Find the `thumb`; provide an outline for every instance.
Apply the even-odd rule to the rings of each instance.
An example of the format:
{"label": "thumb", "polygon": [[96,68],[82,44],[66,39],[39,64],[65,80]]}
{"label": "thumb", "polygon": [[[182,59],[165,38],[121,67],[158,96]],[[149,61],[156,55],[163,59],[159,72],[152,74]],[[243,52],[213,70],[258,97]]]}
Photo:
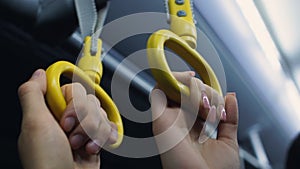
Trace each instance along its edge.
{"label": "thumb", "polygon": [[46,92],[46,75],[44,70],[40,69],[37,69],[33,74],[31,78],[26,82],[21,85],[18,89],[18,93],[19,99],[23,113],[23,122],[29,120],[31,124],[35,124],[39,123],[41,119],[39,118],[44,118],[49,117],[49,111],[47,107],[44,99],[44,95]]}
{"label": "thumb", "polygon": [[[44,95],[46,92],[46,75],[44,70],[40,69],[35,71],[31,78],[26,82],[21,85],[18,90],[19,99],[23,113],[22,121],[21,130],[18,141],[18,147],[20,158],[24,168],[46,168],[50,166],[54,168],[69,168],[73,165],[73,161],[71,151],[67,138],[64,134],[62,130],[58,130],[59,126],[54,117],[50,112],[46,104],[44,99]],[[58,152],[63,154],[58,154]]]}

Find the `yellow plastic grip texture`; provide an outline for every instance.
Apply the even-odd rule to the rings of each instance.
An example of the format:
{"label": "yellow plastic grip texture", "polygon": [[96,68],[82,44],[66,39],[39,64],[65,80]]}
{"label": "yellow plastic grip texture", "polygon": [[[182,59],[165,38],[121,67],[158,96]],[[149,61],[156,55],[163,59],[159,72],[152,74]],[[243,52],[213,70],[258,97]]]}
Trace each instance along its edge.
{"label": "yellow plastic grip texture", "polygon": [[196,50],[191,48],[186,42],[177,35],[172,32],[168,30],[160,30],[153,33],[149,38],[147,44],[147,48],[148,62],[151,69],[153,75],[159,86],[166,94],[168,98],[178,103],[182,102],[181,101],[181,93],[186,96],[190,96],[190,91],[188,87],[175,79],[170,69],[165,56],[164,49],[165,46],[172,50],[179,56],[194,68],[195,70],[200,76],[204,83],[210,86],[216,90],[221,96],[223,95],[221,87],[217,78],[214,72],[210,66],[200,54]]}
{"label": "yellow plastic grip texture", "polygon": [[[175,0],[169,0],[168,4],[169,6],[170,12],[169,10],[170,16],[170,30],[179,36],[188,43],[191,47],[195,49],[197,45],[197,31],[194,23],[193,14],[191,7],[190,1],[189,0],[181,1],[183,2],[182,4],[178,4]],[[179,15],[183,13],[186,15]]]}

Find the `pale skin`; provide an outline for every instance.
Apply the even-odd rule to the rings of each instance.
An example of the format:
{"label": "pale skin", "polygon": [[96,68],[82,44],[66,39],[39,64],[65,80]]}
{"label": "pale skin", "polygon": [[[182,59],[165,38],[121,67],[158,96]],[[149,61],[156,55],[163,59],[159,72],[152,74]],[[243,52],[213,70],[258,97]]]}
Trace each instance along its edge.
{"label": "pale skin", "polygon": [[18,141],[19,154],[24,169],[77,169],[81,168],[88,169],[100,169],[100,151],[101,147],[114,143],[117,139],[116,128],[112,123],[108,121],[105,111],[101,108],[101,104],[95,96],[86,93],[85,89],[78,83],[63,86],[62,91],[67,102],[67,107],[62,117],[58,122],[54,117],[46,105],[44,98],[46,91],[46,76],[45,71],[40,69],[35,72],[30,79],[19,87],[18,92],[23,113],[21,131]]}
{"label": "pale skin", "polygon": [[[155,136],[171,128],[173,131],[166,137],[156,138],[156,140],[159,150],[163,151],[163,145],[170,143],[172,137],[174,139],[183,136],[182,140],[172,148],[167,151],[162,152],[161,156],[162,165],[164,169],[180,169],[184,168],[193,169],[239,169],[239,154],[237,137],[238,123],[238,107],[235,93],[227,93],[224,99],[211,88],[204,84],[198,79],[193,77],[195,73],[191,72],[184,72],[182,73],[174,72],[174,76],[185,85],[189,86],[192,94],[186,99],[189,107],[193,109],[199,106],[196,122],[192,124],[191,130],[186,135],[186,130],[188,127],[190,117],[195,117],[189,111],[191,110],[183,110],[175,103],[171,103],[165,104],[171,100],[167,100],[162,91],[154,90],[151,95],[151,106],[154,118],[153,125],[153,132]],[[210,101],[210,106],[214,105],[217,107],[216,118],[222,118],[217,129],[217,138],[210,138],[203,143],[198,142],[199,135],[203,125],[201,118],[205,119],[210,108],[203,105],[203,92],[206,93]],[[221,117],[221,109],[223,105],[227,115],[225,117]],[[176,117],[179,116],[178,120],[175,122]]]}
{"label": "pale skin", "polygon": [[[117,139],[116,128],[107,118],[105,111],[101,108],[101,104],[95,96],[87,94],[84,88],[79,84],[70,84],[62,87],[63,94],[68,104],[63,116],[58,122],[48,108],[45,101],[44,96],[46,92],[46,76],[45,71],[40,69],[34,73],[32,77],[26,82],[20,86],[18,91],[23,113],[21,132],[19,136],[18,145],[20,157],[24,169],[75,169],[83,168],[85,169],[100,169],[100,157],[101,147],[114,143]],[[177,144],[167,151],[161,154],[161,159],[163,168],[205,168],[218,169],[225,168],[232,169],[239,168],[239,162],[237,136],[238,120],[238,112],[237,101],[233,92],[226,95],[225,100],[221,97],[212,89],[193,77],[195,75],[191,72],[173,73],[177,79],[190,87],[192,95],[184,100],[192,110],[197,107],[200,107],[198,116],[204,118],[208,115],[209,109],[203,102],[203,90],[207,94],[207,98],[211,101],[209,105],[225,105],[226,117],[222,119],[218,127],[218,134],[217,139],[209,139],[201,144],[197,141],[202,127],[200,118],[196,122],[189,133]],[[154,119],[153,124],[153,132],[155,136],[168,129],[171,125],[175,126],[173,131],[169,137],[156,140],[159,148],[162,143],[167,143],[179,133],[183,133],[188,129],[189,115],[193,116],[186,109],[179,113],[180,108],[175,102],[164,106],[164,96],[155,89],[151,94],[151,107]],[[221,118],[222,113],[217,111],[215,116]],[[174,122],[178,114],[180,117],[178,121]],[[78,133],[81,137],[77,137]]]}

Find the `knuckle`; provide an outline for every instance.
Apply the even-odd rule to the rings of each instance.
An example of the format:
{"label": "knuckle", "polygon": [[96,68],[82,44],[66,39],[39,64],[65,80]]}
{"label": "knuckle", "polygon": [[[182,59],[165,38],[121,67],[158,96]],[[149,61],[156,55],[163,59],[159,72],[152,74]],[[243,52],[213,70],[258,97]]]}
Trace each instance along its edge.
{"label": "knuckle", "polygon": [[78,82],[74,82],[73,84],[72,82],[72,86],[73,90],[77,90],[86,91],[86,90],[82,84]]}
{"label": "knuckle", "polygon": [[94,95],[93,94],[89,94],[88,93],[87,98],[91,103],[97,105],[95,106],[100,107],[100,102],[98,98]]}
{"label": "knuckle", "polygon": [[95,130],[96,132],[99,126],[99,122],[95,120],[91,121],[89,121],[91,122],[86,125],[87,126],[87,130],[91,132],[92,134],[93,132],[94,134]]}
{"label": "knuckle", "polygon": [[107,140],[109,137],[111,133],[112,129],[110,125],[106,122],[102,122],[106,124],[104,125],[100,125],[99,132],[98,136],[96,137],[99,137],[97,138],[102,137],[102,139]]}
{"label": "knuckle", "polygon": [[29,133],[33,134],[41,131],[45,129],[43,129],[39,126],[41,125],[38,125],[34,120],[34,119],[28,117],[28,119],[27,117],[25,121],[24,119],[21,125],[21,133],[26,133],[31,134]]}
{"label": "knuckle", "polygon": [[100,108],[100,112],[104,117],[105,120],[108,120],[108,117],[106,112],[101,106]]}
{"label": "knuckle", "polygon": [[19,96],[23,96],[31,92],[38,87],[38,84],[34,82],[30,81],[24,83],[20,86],[19,86],[18,90],[18,94]]}
{"label": "knuckle", "polygon": [[86,94],[86,90],[82,84],[77,82],[73,82],[75,83],[67,84],[63,87],[65,87],[67,92],[72,93],[73,93],[74,97],[78,96],[76,97],[81,96],[77,94]]}
{"label": "knuckle", "polygon": [[88,109],[87,105],[83,102],[75,102],[75,100],[72,104],[74,107],[74,112],[78,115],[76,116],[83,117],[85,117],[83,116],[87,113]]}
{"label": "knuckle", "polygon": [[194,79],[197,83],[197,85],[203,85],[203,84],[202,80],[196,77],[192,77],[192,79]]}
{"label": "knuckle", "polygon": [[84,123],[82,126],[88,135],[94,136],[95,134],[96,133],[97,133],[99,126],[100,121],[98,120],[92,119],[87,122],[89,123]]}
{"label": "knuckle", "polygon": [[98,126],[98,130],[102,132],[100,133],[106,133],[106,134],[111,132],[112,127],[111,126],[110,121],[108,119],[104,119],[104,120],[99,121]]}

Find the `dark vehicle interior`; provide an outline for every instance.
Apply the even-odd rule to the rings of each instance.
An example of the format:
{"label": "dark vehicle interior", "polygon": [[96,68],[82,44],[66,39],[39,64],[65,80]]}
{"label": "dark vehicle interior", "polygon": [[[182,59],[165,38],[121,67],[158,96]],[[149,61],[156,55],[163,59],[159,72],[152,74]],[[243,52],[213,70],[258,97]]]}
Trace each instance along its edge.
{"label": "dark vehicle interior", "polygon": [[[284,169],[289,148],[300,130],[300,92],[300,50],[298,46],[300,39],[299,1],[253,1],[249,0],[241,1],[217,1],[193,0],[193,8],[197,27],[201,32],[199,39],[198,50],[209,63],[215,62],[209,58],[213,55],[219,57],[225,77],[220,77],[224,82],[226,91],[232,91],[236,92],[239,104],[239,122],[238,139],[240,146],[241,169]],[[0,0],[0,47],[1,51],[3,79],[1,84],[5,98],[1,101],[2,113],[1,127],[2,131],[1,142],[2,151],[1,168],[22,168],[18,154],[17,141],[20,130],[22,114],[17,95],[18,87],[29,78],[34,71],[39,68],[45,69],[54,62],[61,60],[69,61],[75,64],[82,47],[78,22],[73,0]],[[111,95],[111,85],[115,72],[119,73],[121,81],[130,81],[128,95],[133,106],[137,109],[143,111],[149,109],[149,93],[156,83],[148,69],[138,72],[134,78],[130,79],[132,74],[139,70],[139,60],[130,58],[134,53],[146,49],[148,36],[152,33],[147,31],[119,38],[123,38],[116,43],[103,40],[105,50],[109,50],[103,61],[103,76],[100,84],[107,93]],[[106,19],[104,24],[115,23],[123,20],[119,19],[134,14],[142,14],[159,13],[166,16],[166,9],[163,0],[142,1],[138,0],[111,0]],[[162,168],[159,155],[141,158],[123,157],[103,150],[101,168]],[[142,124],[123,117],[125,135],[138,138],[152,137],[152,127],[151,122]],[[111,37],[117,36],[121,33],[128,33],[132,29],[147,27],[147,18],[141,20],[103,31]],[[96,0],[97,10],[101,9],[107,4],[106,0]],[[171,67],[178,70],[184,69],[175,60]],[[159,21],[164,20],[168,17],[158,18]],[[151,114],[144,115],[151,119]],[[129,59],[124,62],[125,57]]]}

